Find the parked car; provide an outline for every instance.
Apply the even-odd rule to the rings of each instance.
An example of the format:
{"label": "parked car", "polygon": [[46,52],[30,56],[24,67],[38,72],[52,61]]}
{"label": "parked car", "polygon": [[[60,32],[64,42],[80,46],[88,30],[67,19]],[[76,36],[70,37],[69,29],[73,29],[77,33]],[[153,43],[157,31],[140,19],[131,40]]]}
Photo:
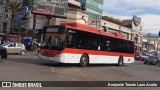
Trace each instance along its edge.
{"label": "parked car", "polygon": [[0,60],[5,59],[7,59],[7,49],[3,47],[0,46]]}
{"label": "parked car", "polygon": [[2,44],[1,46],[7,49],[7,53],[11,53],[9,54],[13,53],[11,54],[17,54],[15,53],[23,55],[26,53],[26,49],[24,44],[15,42],[10,42],[8,43]]}
{"label": "parked car", "polygon": [[142,55],[141,54],[140,52],[136,52],[135,54],[135,58],[136,60],[140,60]]}
{"label": "parked car", "polygon": [[143,61],[150,56],[155,56],[153,54],[149,53],[145,52],[147,53],[143,53],[143,55],[141,57],[141,61]]}
{"label": "parked car", "polygon": [[136,52],[135,57],[136,60],[144,61],[144,59],[149,57],[150,56],[154,56],[150,53],[146,52]]}
{"label": "parked car", "polygon": [[159,57],[155,56],[149,56],[149,57],[144,59],[144,64],[151,64],[156,65],[159,60],[160,60]]}

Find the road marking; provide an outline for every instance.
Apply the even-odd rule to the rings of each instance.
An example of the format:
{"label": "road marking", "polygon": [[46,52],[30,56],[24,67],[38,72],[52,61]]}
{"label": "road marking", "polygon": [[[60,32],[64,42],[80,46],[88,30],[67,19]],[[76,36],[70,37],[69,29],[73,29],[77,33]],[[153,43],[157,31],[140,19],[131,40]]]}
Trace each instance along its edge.
{"label": "road marking", "polygon": [[48,70],[41,70],[39,71],[46,72],[51,72]]}
{"label": "road marking", "polygon": [[94,68],[92,69],[93,68],[90,68],[86,69],[82,69],[88,71],[99,72],[99,70]]}
{"label": "road marking", "polygon": [[88,76],[77,68],[75,66],[76,69],[80,74],[82,76],[89,81],[92,81]]}
{"label": "road marking", "polygon": [[75,79],[70,79],[73,81],[78,81]]}
{"label": "road marking", "polygon": [[32,60],[36,60],[37,58],[37,56],[33,56],[32,59]]}
{"label": "road marking", "polygon": [[63,72],[59,72],[55,71],[55,73],[63,74],[67,75],[78,76],[79,78],[78,74],[74,74]]}
{"label": "road marking", "polygon": [[6,63],[8,62],[4,60],[0,60],[0,63]]}
{"label": "road marking", "polygon": [[51,67],[51,72],[54,73],[55,71],[54,67]]}
{"label": "road marking", "polygon": [[45,70],[40,70],[43,72],[48,72],[61,74],[70,75],[80,77],[82,75],[70,73],[64,72],[55,71],[55,68],[51,67],[49,71],[49,69]]}
{"label": "road marking", "polygon": [[89,83],[93,84],[92,85],[96,87],[97,86],[93,80],[92,80],[84,73],[77,68],[75,66],[76,69],[81,75],[82,76],[89,81],[93,81]]}

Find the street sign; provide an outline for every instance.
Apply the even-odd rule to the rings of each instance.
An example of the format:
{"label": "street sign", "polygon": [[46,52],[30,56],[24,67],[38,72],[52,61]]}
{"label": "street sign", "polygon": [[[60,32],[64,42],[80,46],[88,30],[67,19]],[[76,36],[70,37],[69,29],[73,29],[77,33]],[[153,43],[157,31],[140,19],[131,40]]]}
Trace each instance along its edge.
{"label": "street sign", "polygon": [[140,25],[141,21],[141,18],[134,15],[133,18],[134,25],[136,26]]}
{"label": "street sign", "polygon": [[67,16],[67,10],[68,4],[68,0],[33,0],[33,6],[32,13],[34,14],[47,15],[51,16],[58,17],[66,18]]}
{"label": "street sign", "polygon": [[24,6],[22,10],[23,11],[17,12],[16,11],[15,16],[16,20],[20,20],[24,18],[26,15],[28,11],[28,7],[26,6]]}

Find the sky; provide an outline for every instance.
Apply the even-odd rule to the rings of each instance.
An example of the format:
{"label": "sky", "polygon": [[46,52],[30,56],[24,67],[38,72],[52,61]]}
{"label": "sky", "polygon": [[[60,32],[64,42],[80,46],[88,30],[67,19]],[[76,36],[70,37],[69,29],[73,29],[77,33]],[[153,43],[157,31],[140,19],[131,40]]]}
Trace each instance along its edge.
{"label": "sky", "polygon": [[154,34],[158,34],[158,33],[160,30],[160,0],[104,0],[104,4],[103,11],[106,13],[110,14],[110,15],[118,17],[124,19],[132,19],[133,15],[135,15],[139,17],[141,17],[143,25],[143,33],[145,34],[149,33]]}

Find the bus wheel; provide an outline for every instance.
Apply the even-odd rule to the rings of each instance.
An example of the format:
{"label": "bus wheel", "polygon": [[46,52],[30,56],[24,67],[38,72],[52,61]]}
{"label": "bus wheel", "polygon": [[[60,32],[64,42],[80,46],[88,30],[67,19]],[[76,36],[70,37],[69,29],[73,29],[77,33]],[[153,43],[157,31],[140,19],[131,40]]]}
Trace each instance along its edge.
{"label": "bus wheel", "polygon": [[118,60],[118,66],[123,66],[124,63],[123,56],[120,56]]}
{"label": "bus wheel", "polygon": [[80,59],[80,66],[83,67],[87,66],[89,63],[89,59],[87,55],[85,54],[83,54]]}

